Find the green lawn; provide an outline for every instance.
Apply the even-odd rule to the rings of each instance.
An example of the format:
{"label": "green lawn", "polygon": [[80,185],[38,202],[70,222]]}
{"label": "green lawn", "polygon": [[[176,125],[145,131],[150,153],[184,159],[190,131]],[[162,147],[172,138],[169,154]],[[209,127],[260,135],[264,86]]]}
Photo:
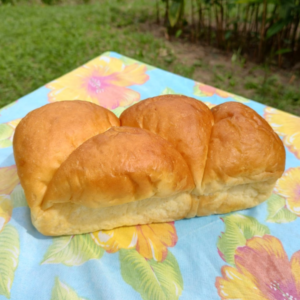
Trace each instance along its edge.
{"label": "green lawn", "polygon": [[140,5],[136,5],[134,10],[130,10],[130,2],[125,5],[114,1],[105,1],[105,4],[72,5],[66,6],[0,6],[0,105],[5,105],[32,91],[106,51],[112,50],[156,65],[160,65],[157,60],[157,51],[164,46],[164,42],[148,34],[137,32],[136,28],[140,22],[145,20],[147,11]]}
{"label": "green lawn", "polygon": [[99,3],[57,6],[33,5],[0,6],[0,107],[6,105],[52,80],[70,71],[106,51],[115,51],[136,59],[181,75],[199,80],[197,73],[209,70],[213,76],[200,81],[247,97],[249,89],[253,99],[300,115],[300,94],[298,74],[294,84],[288,86],[275,76],[268,76],[263,85],[261,79],[250,74],[242,79],[238,72],[232,73],[228,78],[228,69],[220,67],[212,68],[203,61],[185,63],[177,54],[172,52],[172,46],[163,38],[141,29],[141,24],[155,19],[155,1],[113,0],[104,0]]}

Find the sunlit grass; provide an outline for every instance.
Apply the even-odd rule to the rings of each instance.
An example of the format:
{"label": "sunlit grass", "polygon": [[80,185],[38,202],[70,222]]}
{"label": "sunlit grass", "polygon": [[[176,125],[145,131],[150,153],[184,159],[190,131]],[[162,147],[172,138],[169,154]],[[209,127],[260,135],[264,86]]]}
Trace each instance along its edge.
{"label": "sunlit grass", "polygon": [[196,71],[211,71],[212,77],[200,79],[205,83],[245,97],[250,90],[254,100],[288,111],[300,114],[300,88],[295,84],[287,85],[281,82],[279,78],[270,73],[264,78],[256,77],[250,74],[244,78],[230,71],[226,66],[218,65],[213,68],[207,64],[206,59],[185,63],[164,38],[155,36],[150,32],[141,29],[142,23],[155,21],[155,1],[113,0],[104,0],[80,5],[69,4],[61,5],[4,5],[0,7],[0,107],[12,102],[54,79],[72,70],[106,51],[114,51],[166,70],[194,79]]}

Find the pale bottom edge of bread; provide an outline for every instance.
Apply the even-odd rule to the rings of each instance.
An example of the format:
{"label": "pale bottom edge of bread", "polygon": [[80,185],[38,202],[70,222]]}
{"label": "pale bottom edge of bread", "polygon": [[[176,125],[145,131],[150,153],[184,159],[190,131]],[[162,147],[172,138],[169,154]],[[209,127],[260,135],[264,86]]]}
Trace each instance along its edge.
{"label": "pale bottom edge of bread", "polygon": [[31,209],[31,215],[33,224],[39,231],[45,235],[55,236],[76,234],[92,232],[100,230],[107,230],[123,226],[130,226],[140,224],[145,224],[166,222],[198,216],[204,216],[214,214],[221,214],[253,207],[266,200],[271,194],[275,184],[276,180],[268,180],[270,181],[254,182],[230,187],[226,190],[207,195],[195,196],[188,193],[182,193],[166,198],[149,198],[120,205],[101,208],[91,208],[81,205],[68,203],[64,204],[56,204],[47,210],[43,210],[39,207],[35,207]]}
{"label": "pale bottom edge of bread", "polygon": [[191,209],[193,202],[193,196],[188,193],[181,193],[167,198],[149,198],[120,205],[100,208],[89,208],[81,205],[68,203],[66,204],[56,204],[44,211],[39,207],[32,208],[31,212],[31,216],[33,224],[42,234],[53,236],[86,233],[95,231],[112,229],[117,227],[134,225],[139,224],[148,224],[156,222],[167,222],[181,219],[186,217]]}
{"label": "pale bottom edge of bread", "polygon": [[222,214],[253,207],[261,203],[270,197],[276,182],[276,180],[272,179],[267,181],[254,182],[245,184],[238,185],[230,187],[226,190],[216,192],[212,194],[206,195],[201,195],[199,199],[199,203],[197,211],[197,216],[205,216],[213,214]]}

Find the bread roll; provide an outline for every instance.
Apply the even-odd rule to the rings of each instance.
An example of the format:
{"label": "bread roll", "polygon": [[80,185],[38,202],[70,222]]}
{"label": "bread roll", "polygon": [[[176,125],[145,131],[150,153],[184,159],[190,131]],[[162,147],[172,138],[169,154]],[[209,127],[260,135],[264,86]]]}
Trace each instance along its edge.
{"label": "bread roll", "polygon": [[120,119],[122,126],[131,126],[146,129],[162,137],[171,143],[175,149],[179,151],[186,161],[192,172],[196,186],[193,193],[197,195],[201,195],[201,186],[204,169],[207,156],[209,141],[213,124],[213,115],[207,106],[203,103],[192,98],[180,95],[165,95],[147,99],[136,104],[128,108],[121,114]]}
{"label": "bread roll", "polygon": [[254,206],[268,198],[276,181],[284,172],[285,152],[281,141],[264,119],[251,109],[242,104],[230,102],[217,106],[211,110],[201,102],[192,98],[176,95],[165,95],[144,100],[125,110],[119,119],[111,112],[95,104],[82,101],[66,101],[49,104],[30,113],[17,126],[13,142],[14,154],[19,176],[29,205],[33,224],[42,234],[51,235],[77,234],[129,225],[144,224],[177,220],[183,218],[227,212]]}
{"label": "bread roll", "polygon": [[283,143],[267,122],[252,109],[238,102],[228,102],[214,107],[211,111],[201,102],[193,98],[177,95],[164,95],[142,101],[130,107],[121,114],[120,119],[122,126],[131,126],[143,128],[161,136],[170,142],[183,156],[191,169],[196,187],[192,192],[194,199],[200,203],[194,203],[194,208],[187,217],[201,216],[213,214],[219,214],[252,207],[267,199],[271,194],[277,179],[283,174],[285,165],[285,152]]}
{"label": "bread roll", "polygon": [[209,148],[202,184],[202,189],[203,195],[200,201],[197,214],[199,216],[226,213],[255,206],[268,198],[271,194],[277,179],[283,174],[285,166],[285,150],[282,142],[278,136],[266,121],[250,108],[240,103],[234,102],[227,102],[212,108],[214,123],[210,139]]}
{"label": "bread roll", "polygon": [[51,103],[30,113],[20,122],[16,130],[14,141],[14,153],[19,176],[29,205],[34,226],[44,235],[57,235],[81,233],[139,223],[145,224],[160,221],[170,221],[183,218],[190,208],[192,199],[190,192],[194,187],[192,175],[184,159],[166,140],[147,131],[136,128],[118,127],[119,121],[113,113],[97,105],[81,101]]}
{"label": "bread roll", "polygon": [[20,180],[25,192],[26,198],[30,207],[40,206],[49,184],[55,173],[61,165],[75,149],[87,140],[96,135],[105,131],[113,126],[119,126],[119,119],[110,111],[95,104],[83,101],[64,101],[46,105],[31,112],[21,120],[15,131],[13,142],[14,155]]}

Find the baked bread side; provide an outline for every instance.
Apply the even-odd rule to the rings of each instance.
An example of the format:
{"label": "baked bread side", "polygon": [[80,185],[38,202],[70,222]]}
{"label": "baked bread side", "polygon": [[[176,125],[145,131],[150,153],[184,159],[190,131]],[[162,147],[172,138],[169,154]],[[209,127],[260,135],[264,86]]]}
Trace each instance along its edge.
{"label": "baked bread side", "polygon": [[143,100],[128,108],[121,114],[120,118],[121,126],[131,126],[146,129],[162,137],[171,143],[176,150],[178,150],[186,161],[194,177],[195,187],[192,194],[201,195],[201,186],[204,169],[207,156],[209,141],[213,124],[213,117],[209,108],[203,103],[193,98],[181,95],[163,95]]}
{"label": "baked bread side", "polygon": [[209,149],[202,184],[203,195],[201,197],[197,214],[199,216],[214,214],[219,214],[252,207],[258,205],[270,196],[277,180],[283,174],[285,166],[285,150],[282,142],[278,136],[266,121],[253,110],[245,105],[235,102],[227,102],[213,108],[212,111],[214,119],[214,124],[209,144]]}
{"label": "baked bread side", "polygon": [[156,222],[166,222],[184,218],[191,208],[192,200],[190,193],[194,186],[193,178],[185,161],[179,153],[166,141],[160,137],[144,130],[138,128],[120,127],[114,127],[103,133],[92,137],[72,152],[59,168],[48,185],[46,193],[40,206],[32,209],[32,220],[36,228],[45,235],[58,235],[90,232],[102,229],[110,229],[126,225],[145,224]]}
{"label": "baked bread side", "polygon": [[285,165],[285,150],[282,142],[267,122],[252,109],[238,102],[228,102],[214,107],[211,111],[202,103],[195,99],[179,95],[166,95],[147,99],[136,104],[124,111],[120,117],[121,125],[138,127],[147,129],[161,136],[170,142],[183,156],[187,162],[192,172],[196,187],[192,192],[195,202],[188,217],[225,213],[248,208],[258,205],[270,196],[277,180],[283,174]]}
{"label": "baked bread side", "polygon": [[263,118],[250,108],[240,103],[229,102],[216,106],[211,110],[197,99],[176,95],[167,95],[147,99],[125,110],[121,116],[122,128],[118,118],[111,112],[97,105],[83,101],[65,101],[47,105],[29,113],[18,125],[15,133],[13,145],[18,174],[29,205],[33,224],[42,234],[51,235],[78,234],[124,226],[157,222],[167,222],[189,217],[225,213],[255,206],[268,198],[277,180],[283,173],[285,162],[285,151],[282,141]]}
{"label": "baked bread side", "polygon": [[14,156],[21,184],[24,189],[27,201],[30,207],[40,206],[49,184],[57,170],[70,154],[80,145],[90,138],[105,131],[113,126],[119,126],[119,119],[110,111],[95,104],[84,101],[64,101],[46,105],[27,114],[21,121],[16,129],[13,141]]}

